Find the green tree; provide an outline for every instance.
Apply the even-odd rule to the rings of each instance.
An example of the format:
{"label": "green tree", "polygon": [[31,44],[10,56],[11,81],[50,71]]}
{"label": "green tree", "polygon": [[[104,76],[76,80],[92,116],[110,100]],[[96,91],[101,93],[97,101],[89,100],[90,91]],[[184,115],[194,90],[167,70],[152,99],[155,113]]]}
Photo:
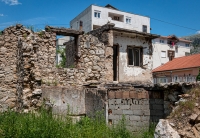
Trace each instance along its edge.
{"label": "green tree", "polygon": [[58,65],[56,66],[60,68],[65,68],[66,66],[66,56],[65,52],[66,48],[62,48],[61,50],[61,48],[57,50],[57,54],[59,54],[61,58],[61,59]]}

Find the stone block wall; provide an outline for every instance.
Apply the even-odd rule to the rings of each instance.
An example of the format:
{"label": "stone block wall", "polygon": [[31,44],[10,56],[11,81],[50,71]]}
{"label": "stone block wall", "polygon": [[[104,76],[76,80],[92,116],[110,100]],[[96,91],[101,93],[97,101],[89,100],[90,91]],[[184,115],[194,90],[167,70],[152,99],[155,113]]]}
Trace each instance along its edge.
{"label": "stone block wall", "polygon": [[159,119],[163,118],[164,112],[164,105],[163,98],[161,97],[154,98],[155,96],[153,95],[159,95],[155,93],[157,92],[149,92],[142,88],[125,88],[127,89],[109,90],[108,93],[108,111],[107,109],[108,115],[108,123],[111,124],[115,125],[121,120],[123,116],[125,117],[126,121],[125,123],[128,129],[134,132],[149,126],[151,122],[158,122],[158,118]]}

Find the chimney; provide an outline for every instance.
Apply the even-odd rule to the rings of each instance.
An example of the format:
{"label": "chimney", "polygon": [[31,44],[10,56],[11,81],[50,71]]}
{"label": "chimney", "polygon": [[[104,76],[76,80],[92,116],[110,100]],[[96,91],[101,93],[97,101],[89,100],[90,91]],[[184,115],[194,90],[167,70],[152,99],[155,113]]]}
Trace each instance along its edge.
{"label": "chimney", "polygon": [[82,31],[83,23],[84,22],[80,21],[79,28],[80,31]]}

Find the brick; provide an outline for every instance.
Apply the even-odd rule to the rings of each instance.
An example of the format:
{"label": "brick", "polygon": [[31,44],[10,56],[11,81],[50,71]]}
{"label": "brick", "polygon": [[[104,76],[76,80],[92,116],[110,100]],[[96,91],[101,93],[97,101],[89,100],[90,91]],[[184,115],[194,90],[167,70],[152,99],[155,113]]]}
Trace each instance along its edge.
{"label": "brick", "polygon": [[121,100],[123,99],[115,99],[115,104],[121,104]]}
{"label": "brick", "polygon": [[143,111],[141,110],[134,110],[133,113],[133,115],[143,115]]}
{"label": "brick", "polygon": [[135,99],[133,99],[133,104],[138,105],[139,104],[139,100]]}
{"label": "brick", "polygon": [[115,99],[108,99],[109,106],[110,105],[114,105],[115,103]]}
{"label": "brick", "polygon": [[119,120],[113,120],[113,124],[116,125],[119,123]]}
{"label": "brick", "polygon": [[130,109],[130,105],[120,105],[119,108],[122,109]]}
{"label": "brick", "polygon": [[143,101],[145,105],[149,105],[149,99],[143,99]]}
{"label": "brick", "polygon": [[138,96],[136,91],[133,90],[129,92],[130,98],[138,99]]}
{"label": "brick", "polygon": [[129,91],[123,91],[122,96],[123,99],[129,99],[130,98],[129,95]]}
{"label": "brick", "polygon": [[130,116],[130,120],[140,121],[141,120],[140,116],[132,115]]}
{"label": "brick", "polygon": [[123,113],[123,111],[121,110],[113,110],[113,114],[120,115],[124,114]]}
{"label": "brick", "polygon": [[149,121],[150,120],[150,116],[149,115],[147,116],[141,116],[141,121]]}
{"label": "brick", "polygon": [[155,99],[150,99],[149,102],[151,104],[155,104]]}
{"label": "brick", "polygon": [[123,92],[121,91],[117,91],[115,94],[115,98],[121,99],[122,97]]}
{"label": "brick", "polygon": [[124,98],[121,102],[122,105],[127,105],[128,103],[129,102],[125,99]]}
{"label": "brick", "polygon": [[127,102],[128,105],[132,105],[133,103],[132,104],[132,99],[128,99]]}
{"label": "brick", "polygon": [[131,110],[137,110],[141,109],[141,106],[139,105],[131,105]]}
{"label": "brick", "polygon": [[153,105],[153,109],[163,110],[164,109],[164,105]]}
{"label": "brick", "polygon": [[151,110],[143,110],[144,115],[150,115],[151,114]]}
{"label": "brick", "polygon": [[108,119],[119,120],[119,115],[108,115]]}
{"label": "brick", "polygon": [[111,109],[115,109],[118,108],[114,105],[109,105],[108,108]]}
{"label": "brick", "polygon": [[123,114],[133,115],[131,114],[133,114],[133,111],[131,110],[123,110]]}
{"label": "brick", "polygon": [[138,99],[146,99],[146,92],[139,92],[138,95]]}
{"label": "brick", "polygon": [[141,100],[138,100],[138,104],[140,105],[144,105],[144,103],[143,99],[139,99]]}
{"label": "brick", "polygon": [[122,114],[124,115],[120,115],[119,118],[121,120],[124,118],[127,124],[127,120],[128,122],[130,120],[130,116],[128,115]]}
{"label": "brick", "polygon": [[109,91],[108,94],[108,98],[110,99],[114,99],[115,97],[115,93],[117,92],[113,91]]}
{"label": "brick", "polygon": [[150,106],[148,105],[141,105],[140,108],[141,106],[141,110],[149,110],[150,108]]}
{"label": "brick", "polygon": [[162,99],[155,99],[155,104],[164,104],[164,100]]}
{"label": "brick", "polygon": [[149,92],[146,92],[146,99],[149,99],[150,95],[149,97]]}
{"label": "brick", "polygon": [[154,116],[163,116],[164,115],[164,111],[162,110],[150,110],[150,114]]}

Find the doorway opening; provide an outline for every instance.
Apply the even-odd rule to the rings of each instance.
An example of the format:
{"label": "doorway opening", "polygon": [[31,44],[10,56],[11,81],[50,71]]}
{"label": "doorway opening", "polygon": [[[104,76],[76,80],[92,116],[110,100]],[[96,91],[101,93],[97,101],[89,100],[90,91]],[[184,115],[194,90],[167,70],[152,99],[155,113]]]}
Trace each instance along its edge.
{"label": "doorway opening", "polygon": [[119,45],[114,45],[113,48],[113,81],[118,81],[118,74],[119,70],[118,66],[119,62],[118,58],[119,56]]}

